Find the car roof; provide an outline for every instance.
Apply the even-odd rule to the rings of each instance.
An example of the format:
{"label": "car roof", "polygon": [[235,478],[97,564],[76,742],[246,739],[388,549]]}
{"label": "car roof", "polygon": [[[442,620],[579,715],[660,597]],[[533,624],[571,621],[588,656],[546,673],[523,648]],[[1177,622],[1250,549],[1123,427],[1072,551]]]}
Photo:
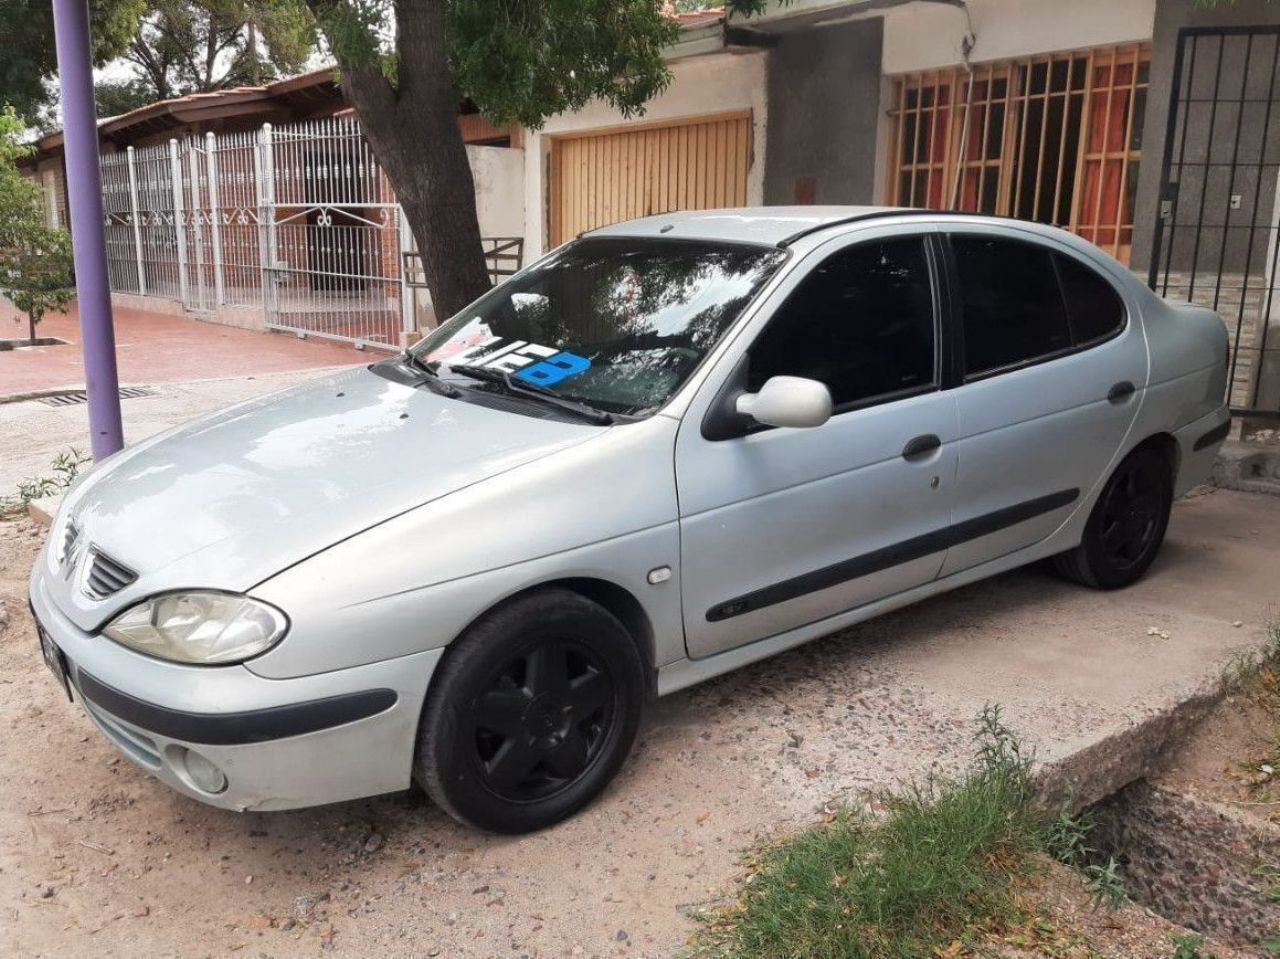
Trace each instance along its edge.
{"label": "car roof", "polygon": [[923,213],[930,212],[878,206],[766,206],[665,213],[608,225],[582,235],[593,237],[660,237],[735,242],[750,242],[774,245],[801,234],[849,220],[898,213]]}
{"label": "car roof", "polygon": [[611,237],[622,238],[655,237],[774,245],[786,247],[803,236],[843,224],[873,219],[913,218],[935,223],[953,222],[961,224],[1003,226],[1035,235],[1040,239],[1052,239],[1071,247],[1096,265],[1109,261],[1118,269],[1110,271],[1133,281],[1134,275],[1095,246],[1066,230],[1037,222],[966,212],[883,206],[768,206],[670,212],[617,223],[580,234],[585,237]]}

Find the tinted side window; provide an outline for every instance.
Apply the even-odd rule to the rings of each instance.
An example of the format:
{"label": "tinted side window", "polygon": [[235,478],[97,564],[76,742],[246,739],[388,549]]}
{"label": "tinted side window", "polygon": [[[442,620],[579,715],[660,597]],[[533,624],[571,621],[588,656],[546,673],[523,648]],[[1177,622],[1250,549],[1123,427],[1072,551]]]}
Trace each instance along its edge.
{"label": "tinted side window", "polygon": [[1031,360],[1072,346],[1070,330],[1050,252],[1035,245],[987,237],[954,235],[950,240],[954,252],[962,301],[966,375],[972,376]]}
{"label": "tinted side window", "polygon": [[813,269],[785,302],[750,351],[749,390],[756,391],[772,376],[787,375],[816,379],[829,386],[836,407],[934,383],[934,307],[928,262],[923,237],[866,242],[837,252]]}
{"label": "tinted side window", "polygon": [[1093,270],[1073,258],[1055,254],[1075,344],[1085,344],[1110,336],[1123,325],[1126,312],[1123,301],[1109,282]]}

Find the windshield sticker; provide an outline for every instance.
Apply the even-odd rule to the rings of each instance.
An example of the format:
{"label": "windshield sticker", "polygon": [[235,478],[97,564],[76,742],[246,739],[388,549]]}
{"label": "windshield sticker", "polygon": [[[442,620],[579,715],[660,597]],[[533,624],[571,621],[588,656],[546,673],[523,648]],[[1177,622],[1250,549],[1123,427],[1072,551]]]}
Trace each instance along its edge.
{"label": "windshield sticker", "polygon": [[[504,344],[502,338],[489,335],[449,353],[447,360],[451,367],[472,366],[489,368],[513,374],[513,378],[544,387],[549,387],[589,369],[592,363],[587,357],[518,339]],[[446,358],[437,355],[453,343],[430,355],[432,360]]]}

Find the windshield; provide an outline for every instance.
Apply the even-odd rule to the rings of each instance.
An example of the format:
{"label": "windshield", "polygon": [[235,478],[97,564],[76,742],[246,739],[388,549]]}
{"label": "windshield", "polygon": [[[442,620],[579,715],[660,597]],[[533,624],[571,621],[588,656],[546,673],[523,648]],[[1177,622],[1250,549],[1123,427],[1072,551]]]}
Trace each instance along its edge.
{"label": "windshield", "polygon": [[782,251],[767,247],[666,239],[604,238],[576,241],[509,279],[425,338],[412,350],[418,360],[440,374],[462,365],[509,373],[512,384],[546,388],[561,396],[614,414],[641,415],[657,410],[679,388],[786,256]]}

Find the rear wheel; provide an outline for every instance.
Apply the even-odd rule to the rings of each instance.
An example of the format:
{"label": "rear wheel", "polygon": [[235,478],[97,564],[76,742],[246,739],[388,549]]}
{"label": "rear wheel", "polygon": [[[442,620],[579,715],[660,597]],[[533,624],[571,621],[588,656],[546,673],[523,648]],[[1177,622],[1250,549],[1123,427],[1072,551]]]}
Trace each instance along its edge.
{"label": "rear wheel", "polygon": [[450,649],[434,681],[421,722],[415,770],[419,780],[433,800],[460,821],[495,832],[522,833],[550,826],[582,808],[606,786],[624,762],[636,734],[644,695],[644,663],[629,633],[609,611],[569,590],[547,589],[515,600],[480,620]]}
{"label": "rear wheel", "polygon": [[1115,589],[1130,585],[1142,576],[1155,558],[1163,541],[1171,509],[1173,480],[1172,465],[1166,452],[1155,446],[1145,446],[1136,450],[1123,460],[1109,479],[1093,509],[1078,547],[1053,558],[1054,570],[1068,579],[1096,589]]}

